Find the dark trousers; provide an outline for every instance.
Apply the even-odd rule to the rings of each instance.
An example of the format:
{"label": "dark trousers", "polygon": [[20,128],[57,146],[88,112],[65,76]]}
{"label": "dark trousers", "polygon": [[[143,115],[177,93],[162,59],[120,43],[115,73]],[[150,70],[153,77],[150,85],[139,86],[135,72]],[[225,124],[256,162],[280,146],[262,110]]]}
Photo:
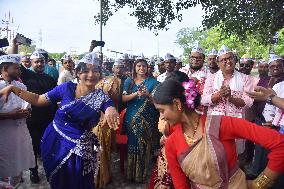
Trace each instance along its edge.
{"label": "dark trousers", "polygon": [[50,120],[42,120],[38,121],[27,121],[27,126],[29,130],[30,136],[31,134],[33,149],[35,157],[35,162],[36,166],[35,167],[30,169],[31,170],[37,170],[38,166],[37,158],[39,157],[41,153],[40,146],[41,140],[43,135],[45,131],[45,130],[50,122]]}

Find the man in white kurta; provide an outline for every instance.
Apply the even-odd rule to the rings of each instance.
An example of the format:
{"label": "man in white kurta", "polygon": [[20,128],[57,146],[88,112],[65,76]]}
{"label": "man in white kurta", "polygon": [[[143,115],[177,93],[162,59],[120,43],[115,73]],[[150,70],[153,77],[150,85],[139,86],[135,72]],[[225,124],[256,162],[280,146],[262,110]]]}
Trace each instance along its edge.
{"label": "man in white kurta", "polygon": [[[216,73],[207,78],[205,82],[203,93],[201,100],[201,104],[208,107],[207,115],[222,115],[240,118],[244,118],[243,117],[244,108],[248,108],[252,106],[254,100],[245,93],[248,91],[253,91],[254,87],[254,82],[250,76],[241,73],[235,70],[235,64],[234,55],[231,50],[226,47],[227,46],[222,46],[218,53],[219,63],[220,70]],[[245,149],[244,142],[238,142],[238,153],[241,154]],[[226,79],[224,76],[225,73],[229,73],[230,77]],[[228,95],[224,95],[224,89],[230,92]],[[240,103],[243,106],[239,106]]]}
{"label": "man in white kurta", "polygon": [[[20,176],[22,171],[27,170],[31,167],[35,167],[34,155],[33,153],[32,142],[26,123],[26,119],[30,113],[28,109],[30,106],[29,104],[14,94],[12,93],[8,96],[8,100],[5,104],[4,98],[0,98],[0,177],[10,177],[14,178]],[[20,55],[4,55],[0,57],[0,62],[1,74],[3,78],[0,82],[0,90],[9,85],[13,85],[22,89],[25,90],[27,89],[25,85],[15,80],[19,75]]]}

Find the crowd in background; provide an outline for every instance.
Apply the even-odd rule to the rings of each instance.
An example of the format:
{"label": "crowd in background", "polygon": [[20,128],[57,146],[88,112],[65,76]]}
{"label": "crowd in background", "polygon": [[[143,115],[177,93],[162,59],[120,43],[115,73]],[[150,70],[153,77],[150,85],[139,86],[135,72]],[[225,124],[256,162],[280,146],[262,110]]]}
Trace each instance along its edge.
{"label": "crowd in background", "polygon": [[[271,53],[269,60],[256,60],[249,58],[240,58],[224,44],[219,50],[211,49],[205,54],[204,49],[198,45],[192,49],[184,63],[168,52],[164,58],[146,58],[142,53],[134,58],[124,54],[114,62],[106,61],[100,62],[100,57],[93,51],[94,47],[80,60],[75,63],[71,55],[65,54],[61,59],[60,69],[56,69],[56,60],[48,58],[48,52],[42,49],[37,50],[30,55],[20,56],[17,51],[17,44],[14,44],[13,53],[0,55],[1,80],[0,85],[0,180],[2,185],[9,184],[17,187],[22,181],[22,171],[30,170],[30,180],[34,183],[39,183],[38,161],[42,161],[51,188],[104,188],[111,180],[111,171],[112,167],[111,156],[113,151],[118,151],[120,155],[120,171],[128,181],[138,183],[147,183],[147,188],[159,189],[172,188],[218,188],[217,185],[242,188],[245,180],[254,180],[248,188],[257,187],[257,183],[265,183],[262,188],[284,188],[283,172],[284,168],[284,110],[273,104],[273,96],[284,98],[284,59]],[[255,100],[254,92],[258,87],[271,88],[275,92],[264,101]],[[276,177],[271,176],[269,171],[278,173]],[[152,173],[150,178],[146,177],[150,171]],[[150,166],[154,159],[155,167]],[[200,170],[196,163],[203,166]],[[217,127],[219,132],[214,131]]]}

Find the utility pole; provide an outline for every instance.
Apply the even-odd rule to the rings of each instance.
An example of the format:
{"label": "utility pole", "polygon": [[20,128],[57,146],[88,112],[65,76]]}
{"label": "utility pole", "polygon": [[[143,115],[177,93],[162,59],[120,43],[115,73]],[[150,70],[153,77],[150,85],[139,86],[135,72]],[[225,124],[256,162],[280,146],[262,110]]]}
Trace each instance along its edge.
{"label": "utility pole", "polygon": [[[102,3],[103,0],[100,0],[100,41],[103,41],[102,36],[102,23],[103,25],[102,20],[103,16]],[[101,66],[103,62],[103,57],[102,46],[100,46],[100,52]]]}

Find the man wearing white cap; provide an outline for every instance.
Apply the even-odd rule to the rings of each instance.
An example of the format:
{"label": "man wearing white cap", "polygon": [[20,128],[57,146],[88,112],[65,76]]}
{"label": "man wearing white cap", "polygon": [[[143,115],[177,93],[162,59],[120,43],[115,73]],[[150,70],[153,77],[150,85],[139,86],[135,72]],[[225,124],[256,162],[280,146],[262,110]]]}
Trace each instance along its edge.
{"label": "man wearing white cap", "polygon": [[[267,61],[261,60],[258,63],[258,67],[259,79],[258,86],[266,88],[271,88],[282,98],[284,97],[283,92],[284,85],[283,78],[283,63],[284,63],[279,56],[272,54],[271,53],[269,63],[271,64],[269,65]],[[282,119],[283,111],[272,104],[270,101],[273,97],[273,95],[268,97],[268,101],[261,101],[255,100],[252,107],[255,112],[255,122],[259,125],[271,126],[284,127],[284,119]],[[255,143],[254,157],[252,169],[252,175],[257,175],[263,171],[266,166],[267,162],[267,156],[269,152],[268,150],[256,144]],[[270,73],[271,77],[268,74],[270,66]]]}
{"label": "man wearing white cap", "polygon": [[157,77],[157,81],[162,82],[164,82],[166,78],[169,74],[170,73],[174,71],[176,64],[176,58],[172,55],[169,53],[167,53],[163,62],[165,67],[166,72],[162,74]]}
{"label": "man wearing white cap", "polygon": [[258,63],[258,72],[260,79],[262,78],[266,78],[270,76],[268,76],[269,70],[269,66],[267,61],[263,60],[259,60]]}
{"label": "man wearing white cap", "polygon": [[155,61],[153,58],[149,60],[148,63],[149,67],[148,65],[148,71],[149,77],[154,77],[155,65]]}
{"label": "man wearing white cap", "polygon": [[254,62],[252,58],[241,58],[239,65],[239,70],[242,74],[243,73],[247,75],[250,75],[254,65]]}
{"label": "man wearing white cap", "polygon": [[[40,142],[44,132],[48,125],[52,120],[56,111],[57,105],[51,104],[45,107],[40,107],[32,106],[31,117],[27,119],[27,124],[32,140],[35,158],[36,163],[36,167],[30,169],[30,180],[34,183],[38,183],[39,181],[37,161],[38,154],[40,154]],[[57,85],[55,80],[50,76],[45,73],[45,61],[43,55],[36,50],[30,57],[31,58],[32,66],[33,71],[21,67],[21,74],[20,78],[27,87],[27,91],[28,90],[34,93],[40,94],[44,94],[52,89]]]}
{"label": "man wearing white cap", "polygon": [[208,67],[206,75],[208,77],[213,74],[215,74],[218,70],[219,72],[219,67],[217,63],[217,59],[218,51],[214,49],[212,49],[208,54],[207,59]]}
{"label": "man wearing white cap", "polygon": [[[249,97],[246,93],[248,91],[253,91],[254,87],[254,83],[250,77],[235,70],[235,66],[236,62],[233,52],[227,47],[223,45],[218,53],[218,58],[219,66],[220,70],[206,79],[204,87],[203,94],[201,100],[201,104],[208,107],[207,115],[223,115],[241,118],[243,118],[243,111],[245,107],[251,107],[253,103],[253,99]],[[238,144],[238,153],[240,154],[244,152],[244,141]]]}
{"label": "man wearing white cap", "polygon": [[65,82],[69,81],[73,81],[75,78],[75,74],[73,70],[73,64],[74,64],[72,59],[70,55],[65,54],[61,59],[63,70],[59,75],[58,81],[57,84],[59,85]]}
{"label": "man wearing white cap", "polygon": [[198,80],[198,81],[203,80],[205,80],[206,76],[206,70],[203,66],[205,57],[204,50],[197,44],[192,50],[190,54],[189,60],[189,64],[179,70],[187,74],[189,78],[194,78]]}
{"label": "man wearing white cap", "polygon": [[116,103],[118,110],[118,112],[120,112],[125,108],[125,104],[122,101],[122,94],[124,83],[127,78],[125,75],[125,68],[123,63],[122,60],[118,59],[120,60],[115,61],[114,65],[112,70],[114,75],[113,77],[119,81],[118,83],[119,83],[117,94],[118,94],[118,101]]}
{"label": "man wearing white cap", "polygon": [[31,63],[30,56],[28,55],[24,55],[26,56],[22,56],[21,60],[21,64],[26,68],[27,68],[27,69],[31,67]]}
{"label": "man wearing white cap", "polygon": [[182,68],[182,60],[181,59],[177,59],[176,66],[175,65],[175,70],[178,71]]}
{"label": "man wearing white cap", "polygon": [[133,76],[132,75],[132,71],[133,61],[130,59],[128,54],[126,53],[124,53],[120,59],[121,59],[124,65],[125,71],[125,75],[129,77]]}
{"label": "man wearing white cap", "polygon": [[[0,98],[0,147],[0,178],[4,178],[11,177],[10,180],[11,184],[14,186],[21,181],[21,175],[22,171],[27,170],[35,165],[31,139],[29,132],[27,127],[26,120],[30,115],[30,104],[20,98],[14,94],[11,94],[5,103],[3,98]],[[21,63],[21,59],[20,55],[16,54],[11,54],[7,55],[0,56],[0,72],[3,78],[0,82],[0,90],[9,85],[12,85],[20,88],[26,91],[26,86],[23,84],[17,81],[19,77],[20,73],[19,67]]]}
{"label": "man wearing white cap", "polygon": [[[284,97],[283,88],[284,90],[283,73],[283,66],[284,62],[282,58],[278,56],[273,54],[274,55],[270,55],[269,65],[270,75],[271,73],[271,78],[268,85],[269,87],[273,86],[272,89],[276,92],[277,96],[281,97],[282,98]],[[276,126],[284,125],[284,120],[283,111],[280,109],[268,103],[267,102],[263,112],[263,115],[267,123],[267,124],[271,123]]]}
{"label": "man wearing white cap", "polygon": [[160,75],[166,72],[164,64],[164,59],[159,57],[158,57],[155,63],[156,65],[156,70],[154,74],[152,75],[156,78]]}
{"label": "man wearing white cap", "polygon": [[[42,55],[43,55],[44,59],[44,73],[45,73],[50,76],[51,76],[56,82],[59,76],[59,73],[57,69],[56,68],[49,65],[48,64],[48,55],[47,51],[46,51],[42,49],[39,49],[33,52],[35,53],[32,54],[38,53]],[[32,67],[31,69],[33,71],[34,71]]]}

